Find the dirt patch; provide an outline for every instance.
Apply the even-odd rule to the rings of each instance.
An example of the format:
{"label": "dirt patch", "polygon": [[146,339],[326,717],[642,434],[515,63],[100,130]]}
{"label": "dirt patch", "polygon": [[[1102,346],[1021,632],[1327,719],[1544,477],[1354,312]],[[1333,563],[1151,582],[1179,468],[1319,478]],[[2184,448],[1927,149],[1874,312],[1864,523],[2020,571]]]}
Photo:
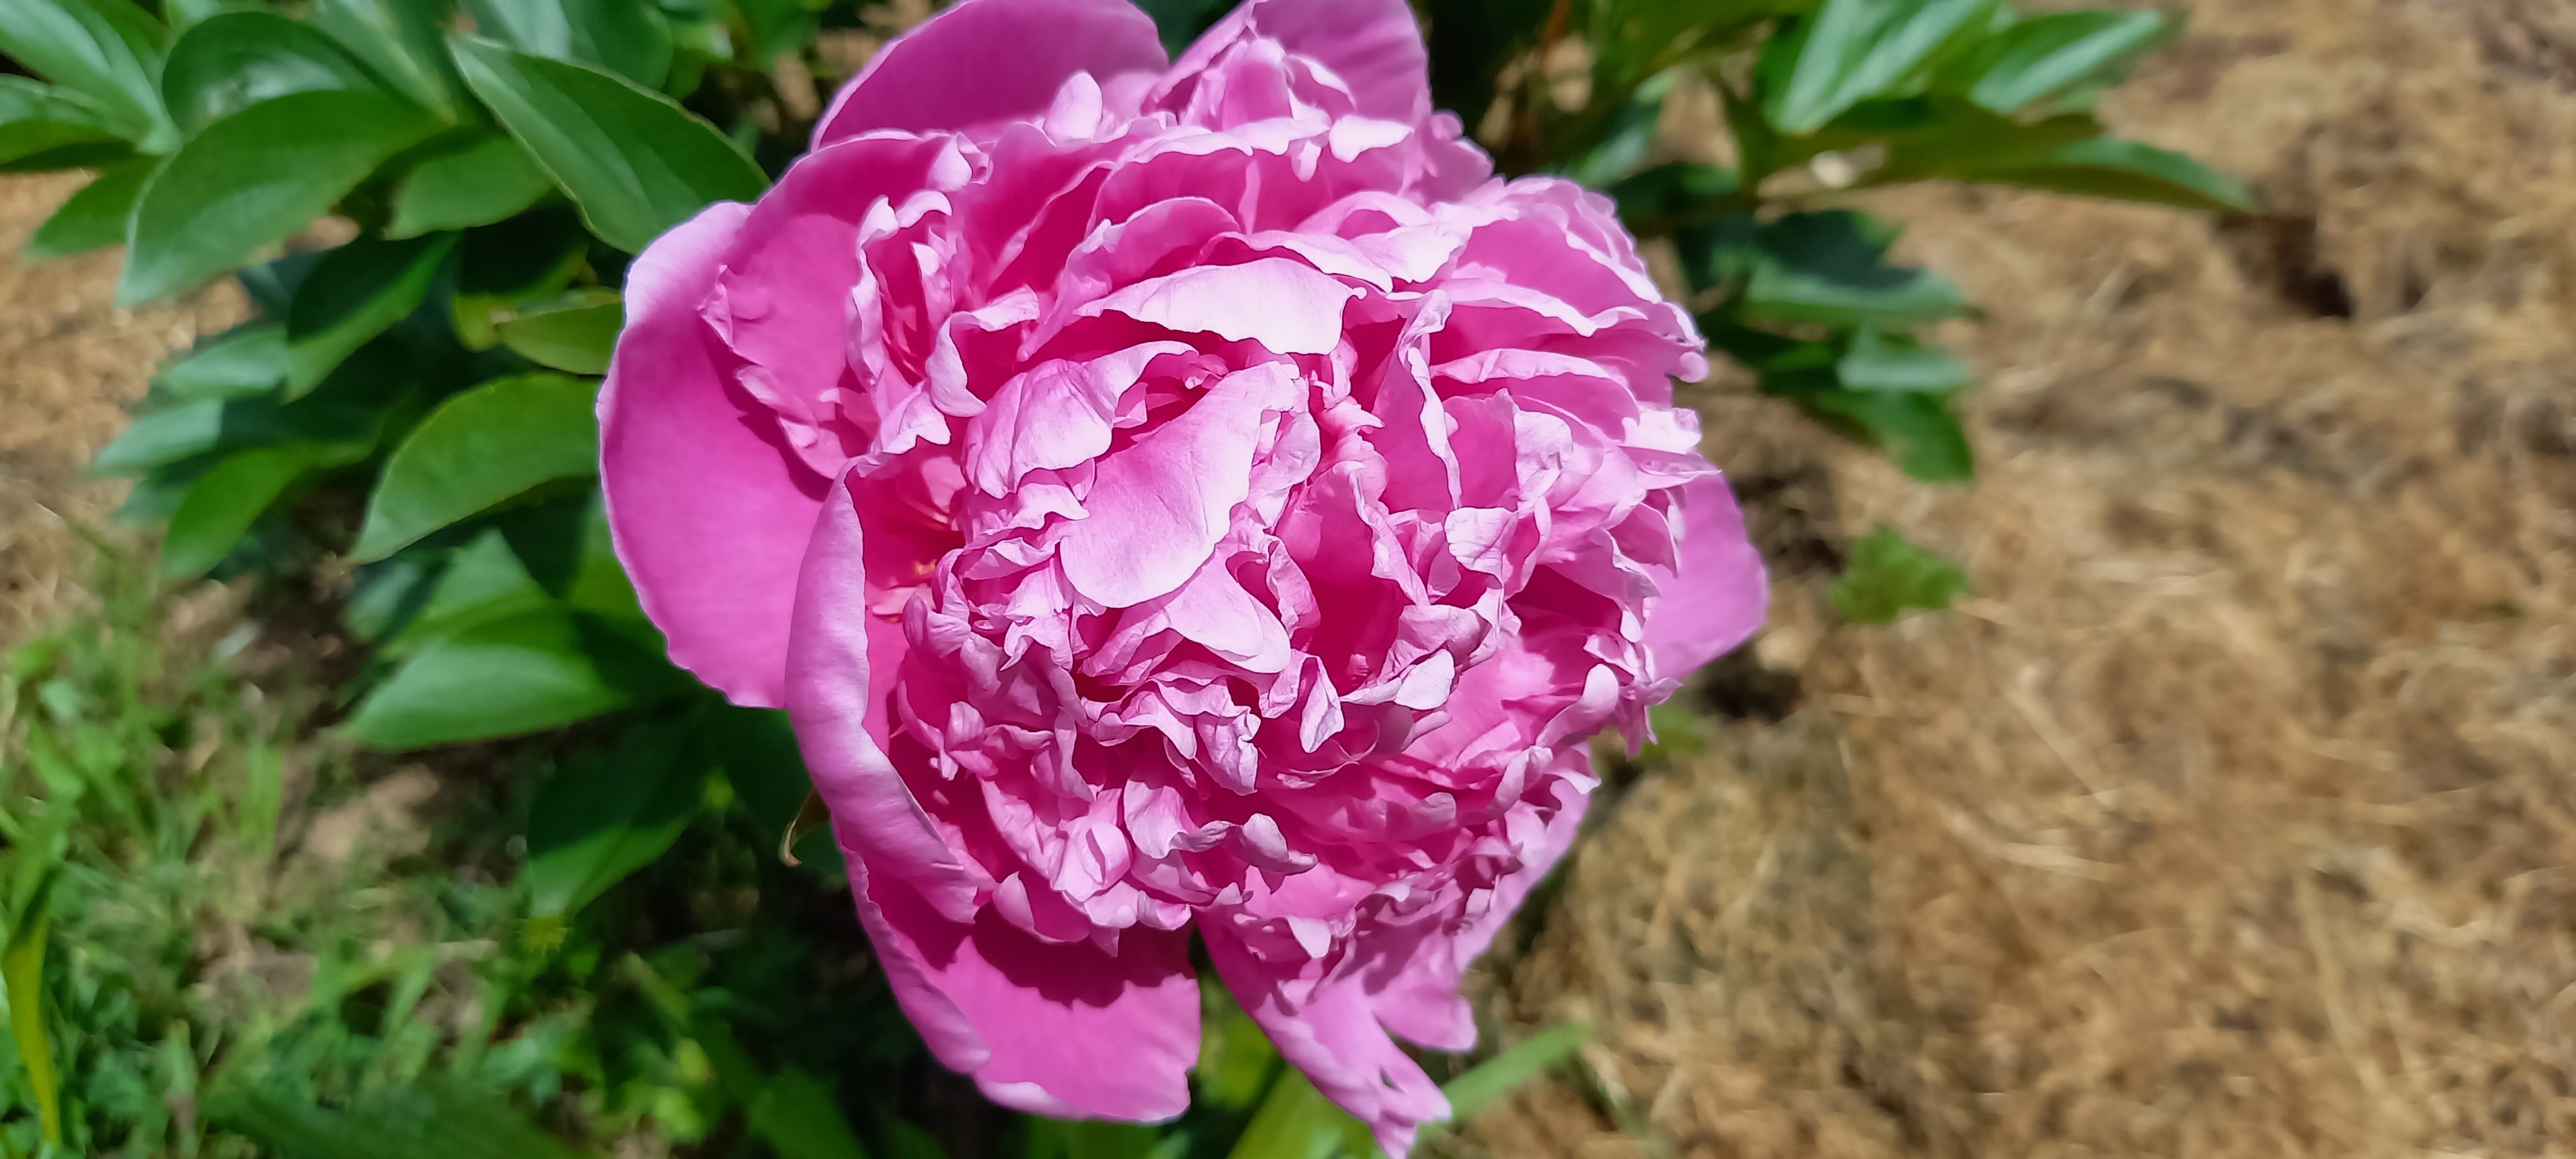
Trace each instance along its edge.
{"label": "dirt patch", "polygon": [[[1743,487],[1781,580],[1769,631],[1711,702],[1739,702],[1744,672],[1796,672],[1797,713],[1722,727],[1712,756],[1640,783],[1584,848],[1533,950],[1494,981],[1491,1007],[1507,1027],[1585,1016],[1603,1025],[1591,1087],[1540,1090],[1475,1124],[1461,1155],[2554,1154],[2576,1131],[2576,535],[2576,5],[2498,0],[2290,0],[2199,7],[2187,38],[2145,67],[2107,115],[2128,134],[2190,150],[2259,181],[2264,213],[2226,221],[2008,192],[1908,189],[1867,204],[1911,225],[1906,249],[1958,279],[1992,317],[1944,333],[1988,384],[1968,401],[1983,477],[1969,489],[1924,488],[1750,397],[1711,400],[1712,454]],[[1882,520],[1965,562],[1979,594],[1959,611],[1878,629],[1835,624],[1817,563]]]}
{"label": "dirt patch", "polygon": [[141,395],[161,355],[238,322],[247,313],[246,301],[229,285],[171,303],[128,312],[112,304],[119,249],[26,266],[16,260],[27,238],[83,181],[73,174],[0,178],[0,648],[18,641],[54,616],[80,542],[72,528],[99,528],[118,500],[121,487],[86,475],[86,463],[127,421],[126,405]]}

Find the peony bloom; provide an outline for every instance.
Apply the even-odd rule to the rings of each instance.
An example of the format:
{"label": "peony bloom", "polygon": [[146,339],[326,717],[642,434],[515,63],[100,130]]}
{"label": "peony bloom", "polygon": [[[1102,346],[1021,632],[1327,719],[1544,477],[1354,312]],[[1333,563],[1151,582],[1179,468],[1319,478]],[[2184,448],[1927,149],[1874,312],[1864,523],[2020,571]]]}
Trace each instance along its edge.
{"label": "peony bloom", "polygon": [[1201,1021],[1189,937],[1284,1054],[1398,1154],[1446,1102],[1389,1035],[1446,1051],[1474,1041],[1459,974],[1570,839],[1593,783],[1585,741],[1606,726],[1643,737],[1645,709],[1759,622],[1765,583],[1733,502],[1669,385],[1706,369],[1689,317],[1661,299],[1606,201],[1560,179],[1498,180],[1453,117],[1430,109],[1422,43],[1404,0],[1252,0],[1173,63],[1125,0],[964,0],[884,49],[825,113],[813,147],[757,205],[717,204],[659,240],[631,267],[625,330],[601,400],[604,478],[618,549],[675,660],[742,705],[787,707],[847,858],[859,913],[903,1006],[938,1057],[1004,1104],[1050,1115],[1156,1120],[1184,1110]]}

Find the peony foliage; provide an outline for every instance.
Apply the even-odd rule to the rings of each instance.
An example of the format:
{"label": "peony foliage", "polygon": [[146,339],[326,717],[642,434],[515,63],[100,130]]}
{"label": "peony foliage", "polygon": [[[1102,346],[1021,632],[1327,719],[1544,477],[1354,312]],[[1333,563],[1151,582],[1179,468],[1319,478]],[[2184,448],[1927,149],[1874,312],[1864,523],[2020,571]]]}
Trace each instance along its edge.
{"label": "peony foliage", "polygon": [[[1576,834],[1597,732],[1644,740],[1647,709],[1760,622],[1761,563],[1673,385],[1708,378],[1710,350],[1754,385],[1933,483],[1971,478],[1975,459],[1951,404],[1974,376],[1924,335],[1971,304],[1940,274],[1889,260],[1897,229],[1852,207],[1848,192],[1915,180],[1967,181],[2212,211],[2245,207],[2243,185],[2178,153],[2108,135],[2092,104],[2176,26],[2155,12],[2017,11],[1997,0],[1145,0],[961,0],[913,29],[849,0],[1,1],[0,168],[94,173],[27,244],[29,261],[124,245],[118,299],[134,305],[237,279],[256,316],[171,360],[97,469],[136,480],[125,515],[162,528],[165,577],[349,575],[344,624],[369,657],[346,691],[348,740],[387,751],[554,735],[570,757],[530,806],[527,937],[544,944],[711,811],[743,814],[845,895],[919,1047],[1026,1119],[1029,1155],[1402,1154],[1422,1131],[1569,1056],[1581,1034],[1565,1027],[1473,1067],[1422,1060],[1477,1044],[1458,978]],[[724,1112],[783,1155],[937,1146],[899,1114],[792,1067],[770,1075],[677,996],[669,1019],[733,1067]],[[1885,529],[1834,597],[1855,619],[1888,619],[1940,564]],[[1669,104],[1713,91],[1726,140],[1677,149]],[[360,1106],[261,1111],[363,1137]],[[1670,256],[1683,301],[1658,291],[1639,241]]]}

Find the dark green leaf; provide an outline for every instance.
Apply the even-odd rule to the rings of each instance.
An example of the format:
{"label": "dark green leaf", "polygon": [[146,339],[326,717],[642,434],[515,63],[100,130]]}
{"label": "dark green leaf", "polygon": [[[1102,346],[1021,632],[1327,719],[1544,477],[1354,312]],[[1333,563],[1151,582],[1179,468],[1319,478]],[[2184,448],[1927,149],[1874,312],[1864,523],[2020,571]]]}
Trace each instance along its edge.
{"label": "dark green leaf", "polygon": [[1632,98],[1605,121],[1590,145],[1553,169],[1587,187],[1605,189],[1636,169],[1644,160],[1654,142],[1665,99],[1677,75],[1668,71],[1639,85]]}
{"label": "dark green leaf", "polygon": [[1154,19],[1160,37],[1169,53],[1177,58],[1199,35],[1225,13],[1230,6],[1222,0],[1136,0],[1137,6]]}
{"label": "dark green leaf", "polygon": [[460,119],[461,89],[445,47],[442,23],[452,10],[452,0],[316,0],[311,11],[314,24],[401,94],[450,123]]}
{"label": "dark green leaf", "polygon": [[111,125],[111,115],[75,92],[16,76],[0,76],[0,170],[29,171],[76,167],[129,151],[124,135]]}
{"label": "dark green leaf", "polygon": [[480,133],[463,139],[458,148],[427,157],[411,167],[396,192],[388,237],[403,238],[438,230],[453,230],[499,222],[529,207],[552,188],[551,180],[515,140],[496,133]]}
{"label": "dark green leaf", "polygon": [[[1536,44],[1542,25],[1554,6],[1551,0],[1429,0],[1420,6],[1428,16],[1429,75],[1436,106],[1458,112],[1472,131],[1494,103],[1496,78],[1510,61]],[[1173,27],[1157,19],[1164,28],[1167,47],[1173,44]],[[1222,11],[1223,4],[1197,2],[1197,8]],[[1189,42],[1184,38],[1172,49],[1176,54]]]}
{"label": "dark green leaf", "polygon": [[1688,226],[1702,224],[1745,209],[1739,176],[1734,170],[1700,163],[1670,162],[1630,175],[1609,188],[1622,220],[1640,235],[1667,233]]}
{"label": "dark green leaf", "polygon": [[310,390],[352,353],[419,307],[457,238],[450,234],[395,240],[363,237],[327,252],[297,287],[287,317],[287,397],[294,398]]}
{"label": "dark green leaf", "polygon": [[347,358],[419,308],[457,240],[454,234],[393,240],[364,236],[323,253],[293,289],[286,312],[287,398],[301,397],[337,369]]}
{"label": "dark green leaf", "polygon": [[[60,876],[58,864],[43,869],[28,897],[11,916],[11,927],[4,945],[0,945],[0,988],[4,988],[17,1055],[40,1121],[41,1137],[49,1146],[59,1146],[63,1138],[58,1076],[47,1018],[51,1006],[42,984],[50,923],[52,891]],[[20,850],[20,859],[36,856],[33,850]]]}
{"label": "dark green leaf", "polygon": [[1942,54],[1987,28],[2000,0],[1826,0],[1818,12],[1766,48],[1764,110],[1767,123],[1792,137],[1813,132],[1862,100],[1880,96],[1908,95]]}
{"label": "dark green leaf", "polygon": [[1913,338],[1899,334],[1884,334],[1873,328],[1863,328],[1834,367],[1842,385],[1856,391],[1916,391],[1932,393],[1950,393],[1970,385],[1974,378],[1966,366],[1940,350],[1926,347]]}
{"label": "dark green leaf", "polygon": [[[704,728],[727,780],[762,834],[786,836],[813,788],[787,714],[783,711],[752,709],[722,705],[712,709]],[[787,852],[812,867],[825,880],[839,880],[843,869],[837,842],[830,838],[828,825],[803,833]]]}
{"label": "dark green leaf", "polygon": [[329,37],[311,26],[264,10],[222,12],[190,28],[173,47],[161,77],[161,90],[170,115],[185,134],[260,101],[294,92],[340,89],[375,89],[376,81]]}
{"label": "dark green leaf", "polygon": [[1965,435],[1944,396],[1919,392],[1829,389],[1793,394],[1794,400],[1827,425],[1860,442],[1887,450],[1908,475],[1927,482],[1960,482],[1974,477],[1974,457]]}
{"label": "dark green leaf", "polygon": [[375,749],[397,750],[510,736],[559,727],[677,690],[680,685],[665,665],[615,634],[589,627],[571,612],[547,609],[482,624],[431,644],[400,666],[360,703],[346,728],[354,741]]}
{"label": "dark green leaf", "polygon": [[173,132],[162,107],[156,81],[167,42],[168,30],[127,0],[0,0],[0,52],[26,66],[28,70],[80,95],[108,114],[110,124],[122,135],[144,144],[149,151],[166,148]]}
{"label": "dark green leaf", "polygon": [[783,1159],[867,1159],[867,1152],[835,1103],[831,1087],[805,1071],[790,1067],[769,1078],[745,1112],[749,1125],[775,1148]]}
{"label": "dark green leaf", "polygon": [[540,1129],[495,1096],[445,1080],[425,1080],[415,1085],[374,1092],[345,1110],[335,1110],[265,1089],[235,1087],[210,1107],[214,1119],[257,1140],[285,1159],[582,1159],[581,1154]]}
{"label": "dark green leaf", "polygon": [[1966,575],[1957,565],[1915,545],[1891,527],[1881,524],[1868,536],[1852,544],[1845,572],[1830,585],[1829,595],[1836,608],[1851,622],[1879,624],[1890,623],[1907,609],[1940,610],[1949,608],[1954,598],[1969,591]]}
{"label": "dark green leaf", "polygon": [[494,224],[467,230],[458,279],[459,293],[488,297],[508,305],[527,305],[559,295],[586,263],[592,243],[577,211],[568,204],[550,203]]}
{"label": "dark green leaf", "polygon": [[1983,41],[1943,70],[1942,88],[1964,93],[1977,104],[2000,113],[2012,113],[2104,78],[2170,38],[2177,28],[2174,21],[2157,12],[2096,10],[2049,13],[2021,19]]}
{"label": "dark green leaf", "polygon": [[306,227],[389,157],[437,132],[439,123],[397,97],[361,91],[316,91],[290,94],[259,103],[206,127],[179,149],[145,186],[136,210],[117,301],[130,305],[191,287]]}
{"label": "dark green leaf", "polygon": [[681,729],[667,722],[631,730],[620,744],[575,759],[542,786],[530,811],[526,876],[533,914],[552,918],[570,914],[666,851],[700,809],[708,770],[704,757]]}
{"label": "dark green leaf", "polygon": [[713,128],[662,96],[602,70],[525,54],[479,37],[457,37],[454,55],[469,85],[577,204],[592,231],[611,245],[632,254],[712,201],[755,199],[767,183],[757,167]]}
{"label": "dark green leaf", "polygon": [[1747,312],[1786,321],[1834,324],[1903,324],[1956,316],[1966,308],[1962,294],[1946,279],[1926,270],[1888,266],[1883,260],[1892,235],[1855,211],[1838,210],[1790,215],[1763,227],[1759,239],[1764,258],[1755,266],[1743,300]]}
{"label": "dark green leaf", "polygon": [[597,470],[597,426],[592,412],[597,384],[552,374],[533,374],[490,382],[448,400],[422,420],[391,457],[370,500],[364,526],[350,557],[361,562],[382,558],[425,535],[554,480],[590,475]]}
{"label": "dark green leaf", "polygon": [[137,158],[111,166],[78,191],[38,228],[21,252],[21,261],[36,261],[71,255],[121,243],[125,237],[133,205],[158,161],[150,158]]}
{"label": "dark green leaf", "polygon": [[386,647],[390,655],[406,655],[436,641],[488,623],[554,607],[559,601],[534,578],[499,529],[490,529],[450,553],[430,592]]}
{"label": "dark green leaf", "polygon": [[1092,1120],[1070,1121],[1031,1117],[1022,1120],[1026,1136],[1021,1159],[1156,1159],[1167,1151],[1166,1143],[1175,1142],[1153,1127],[1140,1124]]}
{"label": "dark green leaf", "polygon": [[628,0],[464,0],[482,34],[536,56],[596,66],[624,76],[645,88],[658,89],[668,76],[673,56],[672,33],[662,14],[651,5]]}
{"label": "dark green leaf", "polygon": [[2242,180],[2211,169],[2187,155],[2135,142],[2104,137],[2085,140],[2039,152],[1998,157],[1955,168],[1941,175],[1959,180],[1998,183],[2101,198],[2151,203],[2204,211],[2251,210],[2253,197]]}
{"label": "dark green leaf", "polygon": [[530,360],[544,366],[577,374],[596,375],[605,373],[622,323],[622,304],[613,292],[601,291],[557,306],[523,313],[498,325],[500,342]]}
{"label": "dark green leaf", "polygon": [[316,463],[315,449],[298,443],[240,451],[196,477],[171,517],[162,544],[161,569],[166,578],[178,579],[199,575],[221,563],[261,514]]}

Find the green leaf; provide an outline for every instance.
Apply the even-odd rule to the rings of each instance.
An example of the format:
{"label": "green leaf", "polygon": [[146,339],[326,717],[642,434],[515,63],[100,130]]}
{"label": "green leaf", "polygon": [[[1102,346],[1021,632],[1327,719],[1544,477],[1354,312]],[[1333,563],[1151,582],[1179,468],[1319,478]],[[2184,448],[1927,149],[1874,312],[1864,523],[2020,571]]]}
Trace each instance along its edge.
{"label": "green leaf", "polygon": [[138,202],[117,301],[130,305],[182,290],[249,260],[261,248],[284,240],[324,213],[385,160],[437,132],[439,123],[400,98],[367,91],[298,92],[264,101],[207,126],[185,144],[148,182]]}
{"label": "green leaf", "polygon": [[[630,730],[620,744],[576,758],[542,786],[531,809],[526,876],[534,915],[559,918],[573,913],[613,885],[659,857],[675,841],[701,806],[709,766],[681,727],[665,722]],[[791,1116],[810,1108],[790,1107]]]}
{"label": "green leaf", "polygon": [[451,234],[395,240],[362,237],[325,253],[295,289],[287,316],[287,397],[291,399],[310,391],[355,351],[419,307],[457,238]]}
{"label": "green leaf", "polygon": [[1889,624],[1907,609],[1946,610],[1955,598],[1970,590],[1965,573],[1955,564],[1914,544],[1891,527],[1881,523],[1870,535],[1853,543],[1845,571],[1829,587],[1829,598],[1846,619],[1856,623]]}
{"label": "green leaf", "polygon": [[2254,201],[2244,181],[2211,169],[2187,155],[2137,142],[2101,137],[2028,153],[1999,156],[1952,168],[1940,175],[1960,180],[2004,184],[2100,198],[2150,203],[2211,212],[2251,210]]}
{"label": "green leaf", "polygon": [[662,14],[650,5],[627,0],[464,0],[482,34],[536,56],[600,67],[621,75],[648,89],[658,89],[668,77],[673,57],[672,33]]}
{"label": "green leaf", "polygon": [[127,0],[0,0],[0,52],[26,66],[30,71],[80,95],[108,114],[108,123],[122,135],[154,151],[166,148],[173,132],[162,105],[156,81],[169,31]]}
{"label": "green leaf", "polygon": [[1755,266],[1743,297],[1748,313],[1786,321],[1845,325],[1918,323],[1957,315],[1965,310],[1964,298],[1953,283],[1927,270],[1888,266],[1883,260],[1893,235],[1854,211],[1791,214],[1761,228],[1759,240],[1763,258]]}
{"label": "green leaf", "polygon": [[1590,188],[1604,189],[1634,171],[1644,161],[1655,139],[1666,97],[1679,73],[1668,71],[1645,82],[1636,89],[1633,97],[1605,121],[1590,145],[1555,167],[1556,171]]}
{"label": "green leaf", "polygon": [[334,1110],[272,1090],[235,1086],[211,1102],[210,1115],[222,1124],[260,1141],[269,1151],[291,1159],[582,1159],[582,1154],[532,1124],[496,1096],[445,1080],[424,1080],[414,1085],[376,1091],[344,1110]]}
{"label": "green leaf", "polygon": [[372,90],[377,82],[328,36],[309,25],[264,10],[221,12],[188,29],[173,47],[161,76],[160,88],[170,115],[184,134],[253,104],[288,93],[323,90]]}
{"label": "green leaf", "polygon": [[63,1137],[58,1076],[47,1023],[48,1001],[43,985],[43,971],[50,924],[50,901],[54,885],[59,879],[59,866],[50,866],[40,876],[26,901],[13,916],[12,926],[4,946],[0,946],[0,986],[5,986],[13,1037],[28,1086],[34,1098],[45,1143],[60,1147]]}
{"label": "green leaf", "polygon": [[1567,1058],[1591,1038],[1592,1028],[1586,1023],[1569,1023],[1546,1030],[1500,1053],[1444,1084],[1443,1091],[1452,1105],[1452,1122],[1466,1119]]}
{"label": "green leaf", "polygon": [[1203,1007],[1201,1046],[1192,1074],[1195,1098],[1206,1105],[1232,1113],[1253,1110],[1283,1065],[1273,1044],[1224,988],[1210,979],[1202,985]]}
{"label": "green leaf", "polygon": [[1974,377],[1963,363],[1904,334],[1884,334],[1873,328],[1864,328],[1856,335],[1847,352],[1836,362],[1836,374],[1845,388],[1866,391],[1915,391],[1931,393],[1950,393],[1970,385]]}
{"label": "green leaf", "polygon": [[20,254],[21,262],[44,260],[77,254],[123,242],[134,203],[157,164],[157,159],[137,158],[108,167],[64,203],[33,234]]}
{"label": "green leaf", "polygon": [[500,342],[539,365],[578,374],[604,375],[623,321],[622,303],[613,292],[601,291],[583,295],[563,305],[526,312],[497,325]]}
{"label": "green leaf", "polygon": [[487,623],[556,607],[557,601],[530,573],[501,531],[491,528],[451,553],[424,603],[384,646],[387,655],[410,655],[428,644]]}
{"label": "green leaf", "polygon": [[449,123],[460,120],[461,89],[446,51],[442,23],[453,12],[452,0],[316,0],[312,8],[313,23],[402,95]]}
{"label": "green leaf", "polygon": [[123,135],[110,125],[111,115],[72,91],[15,76],[0,76],[0,171],[33,171],[78,167],[131,153]]}
{"label": "green leaf", "polygon": [[552,374],[534,374],[492,381],[449,399],[423,419],[390,458],[372,496],[359,539],[349,556],[360,562],[379,559],[433,531],[493,507],[550,481],[591,475],[597,470],[598,436],[593,410],[597,384]]}
{"label": "green leaf", "polygon": [[1960,482],[1974,477],[1973,453],[1964,432],[1944,396],[1922,392],[1836,389],[1800,393],[1790,396],[1813,416],[1847,437],[1888,451],[1907,474],[1925,482]]}
{"label": "green leaf", "polygon": [[528,208],[553,188],[550,178],[515,140],[497,133],[480,133],[465,139],[459,148],[429,157],[413,165],[396,191],[388,237],[403,238],[438,230],[454,230],[502,221]]}
{"label": "green leaf", "polygon": [[790,1066],[769,1078],[745,1112],[750,1127],[768,1141],[783,1159],[867,1159],[867,1152],[835,1103],[831,1087],[807,1072]]}
{"label": "green leaf", "polygon": [[633,254],[714,200],[754,200],[767,184],[760,171],[719,132],[663,96],[599,69],[529,55],[474,36],[454,39],[454,56],[468,84],[574,201],[592,231],[611,245]]}
{"label": "green leaf", "polygon": [[1762,68],[1766,82],[1764,118],[1781,133],[1797,136],[1815,131],[1852,106],[1870,97],[1902,95],[1919,84],[1944,52],[1987,27],[2000,0],[1826,0],[1819,12],[1767,46]]}
{"label": "green leaf", "polygon": [[238,327],[208,339],[163,368],[155,379],[156,385],[177,400],[221,400],[269,393],[284,382],[287,363],[286,327],[282,323],[264,322]]}
{"label": "green leaf", "polygon": [[1667,233],[1688,226],[1702,224],[1745,208],[1739,175],[1733,170],[1701,163],[1669,162],[1635,173],[1608,188],[1623,221],[1641,235]]}
{"label": "green leaf", "polygon": [[675,691],[680,685],[659,659],[561,609],[544,609],[476,626],[430,645],[401,665],[360,703],[346,727],[356,743],[382,750],[399,750],[504,737],[556,728]]}
{"label": "green leaf", "polygon": [[1939,87],[1962,92],[1978,105],[2007,115],[2106,77],[2173,37],[2178,23],[2157,12],[2096,10],[2051,13],[2020,19],[1986,39],[1946,68]]}
{"label": "green leaf", "polygon": [[1069,1121],[1030,1116],[1022,1121],[1026,1136],[1021,1159],[1155,1159],[1164,1149],[1166,1137],[1154,1127],[1132,1123],[1091,1120]]}
{"label": "green leaf", "polygon": [[[727,780],[762,833],[785,836],[814,788],[786,712],[719,705],[711,710],[704,730]],[[815,868],[824,880],[840,880],[842,865],[837,843],[828,839],[828,826],[819,826],[801,836],[789,853]]]}
{"label": "green leaf", "polygon": [[1325,1097],[1302,1072],[1290,1067],[1273,1083],[1268,1094],[1228,1155],[1229,1159],[1330,1159],[1340,1153],[1364,1157],[1378,1150],[1364,1126]]}
{"label": "green leaf", "polygon": [[[1553,6],[1551,0],[1429,0],[1420,6],[1428,17],[1429,76],[1436,106],[1457,111],[1473,131],[1494,102],[1496,78],[1511,61],[1534,45]],[[1157,15],[1158,24],[1164,26],[1166,43],[1176,57],[1188,45],[1189,37],[1174,45],[1172,28]],[[1197,9],[1222,11],[1223,5],[1189,0]]]}
{"label": "green leaf", "polygon": [[314,465],[317,455],[308,445],[292,444],[247,450],[232,455],[197,477],[188,487],[165,532],[160,560],[162,575],[173,580],[197,576],[220,564],[264,512]]}

